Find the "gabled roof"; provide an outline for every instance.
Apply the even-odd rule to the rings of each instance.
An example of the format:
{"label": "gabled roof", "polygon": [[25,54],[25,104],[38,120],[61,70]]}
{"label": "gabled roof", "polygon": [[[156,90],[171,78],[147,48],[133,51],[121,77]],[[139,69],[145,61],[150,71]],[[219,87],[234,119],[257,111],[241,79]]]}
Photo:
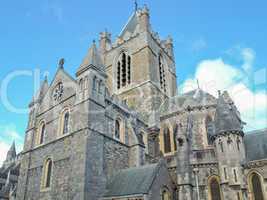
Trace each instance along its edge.
{"label": "gabled roof", "polygon": [[54,77],[51,82],[49,87],[51,88],[51,86],[53,86],[56,82],[57,84],[57,78],[62,75],[62,76],[66,76],[69,80],[76,83],[76,80],[63,68],[58,67],[58,68],[54,76]]}
{"label": "gabled roof", "polygon": [[109,197],[128,196],[133,195],[146,194],[148,193],[159,170],[161,165],[160,163],[156,164],[147,165],[139,167],[126,169],[121,171],[116,175],[108,181],[107,187],[107,191],[104,196],[105,197]]}
{"label": "gabled roof", "polygon": [[266,129],[258,130],[246,133],[244,138],[244,142],[246,151],[246,155],[247,161],[259,160],[263,159],[267,159],[267,127]]}
{"label": "gabled roof", "polygon": [[128,31],[131,34],[133,34],[135,31],[138,24],[138,18],[136,10],[131,16],[126,24],[123,28],[120,34],[119,33],[119,37],[123,38],[123,37]]}
{"label": "gabled roof", "polygon": [[53,87],[56,82],[58,77],[62,75],[65,76],[74,83],[76,83],[76,80],[61,66],[59,66],[50,84],[49,84],[46,76],[45,79],[41,85],[40,89],[34,95],[31,103],[33,103],[37,100],[39,100],[44,99],[47,94],[47,93],[51,87]]}

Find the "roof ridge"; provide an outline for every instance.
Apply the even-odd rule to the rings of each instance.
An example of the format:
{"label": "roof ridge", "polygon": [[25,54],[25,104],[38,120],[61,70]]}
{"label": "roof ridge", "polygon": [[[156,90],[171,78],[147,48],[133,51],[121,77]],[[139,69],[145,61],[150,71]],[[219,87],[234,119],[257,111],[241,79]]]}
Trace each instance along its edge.
{"label": "roof ridge", "polygon": [[257,129],[246,132],[245,133],[246,135],[257,134],[264,134],[264,132],[267,132],[267,128],[262,128],[264,129]]}
{"label": "roof ridge", "polygon": [[127,168],[120,170],[120,172],[123,171],[128,171],[136,169],[141,169],[148,168],[153,166],[157,166],[158,163],[151,163],[153,164],[148,164],[134,167]]}
{"label": "roof ridge", "polygon": [[123,35],[123,34],[126,29],[128,25],[135,16],[136,15],[136,11],[132,13],[128,20],[123,27],[119,35],[119,36]]}

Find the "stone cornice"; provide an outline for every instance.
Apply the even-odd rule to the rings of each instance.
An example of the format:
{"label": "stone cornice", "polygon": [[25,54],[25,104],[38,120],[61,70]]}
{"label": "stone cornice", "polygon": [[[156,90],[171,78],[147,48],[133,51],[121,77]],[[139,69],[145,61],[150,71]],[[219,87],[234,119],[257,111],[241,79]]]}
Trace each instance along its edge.
{"label": "stone cornice", "polygon": [[218,166],[218,162],[212,162],[208,163],[204,162],[206,163],[191,163],[190,165],[194,168],[199,167],[203,168],[204,167],[215,167],[213,166],[217,167]]}
{"label": "stone cornice", "polygon": [[170,118],[177,115],[183,114],[188,112],[197,111],[195,110],[199,111],[204,110],[211,108],[216,108],[216,104],[213,104],[209,105],[205,105],[195,106],[184,108],[183,108],[180,110],[175,111],[167,114],[165,114],[161,116],[160,115],[160,120],[162,120]]}
{"label": "stone cornice", "polygon": [[264,160],[259,160],[251,161],[245,164],[244,167],[249,169],[254,168],[260,167],[267,166],[267,159],[262,159]]}

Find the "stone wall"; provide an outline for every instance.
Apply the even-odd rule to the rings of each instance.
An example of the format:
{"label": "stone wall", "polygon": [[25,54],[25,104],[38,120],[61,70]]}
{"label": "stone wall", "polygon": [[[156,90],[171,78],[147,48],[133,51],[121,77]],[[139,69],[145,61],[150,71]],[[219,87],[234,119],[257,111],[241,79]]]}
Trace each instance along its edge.
{"label": "stone wall", "polygon": [[[86,134],[83,132],[78,132],[74,134],[67,135],[48,144],[45,144],[36,148],[32,151],[24,153],[22,160],[22,173],[19,179],[18,199],[82,199],[84,192],[84,179],[85,165],[81,164],[85,162],[85,142]],[[44,162],[47,158],[51,158],[53,162],[52,175],[51,189],[44,189],[41,187],[41,183],[43,172],[43,168]],[[27,167],[29,170],[29,174],[27,174]],[[24,190],[26,186],[26,192]]]}
{"label": "stone wall", "polygon": [[113,175],[117,173],[119,170],[124,169],[129,167],[129,156],[128,152],[129,148],[125,145],[118,141],[108,138],[104,138],[104,171],[106,175],[107,173],[107,178],[109,178]]}

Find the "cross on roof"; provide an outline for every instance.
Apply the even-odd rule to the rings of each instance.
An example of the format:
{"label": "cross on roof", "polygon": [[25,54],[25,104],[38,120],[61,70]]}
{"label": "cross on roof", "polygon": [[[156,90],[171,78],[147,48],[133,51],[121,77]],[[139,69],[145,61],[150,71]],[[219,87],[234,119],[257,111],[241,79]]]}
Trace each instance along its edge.
{"label": "cross on roof", "polygon": [[137,0],[135,0],[134,5],[135,3],[135,11],[139,10],[138,9],[138,4]]}

